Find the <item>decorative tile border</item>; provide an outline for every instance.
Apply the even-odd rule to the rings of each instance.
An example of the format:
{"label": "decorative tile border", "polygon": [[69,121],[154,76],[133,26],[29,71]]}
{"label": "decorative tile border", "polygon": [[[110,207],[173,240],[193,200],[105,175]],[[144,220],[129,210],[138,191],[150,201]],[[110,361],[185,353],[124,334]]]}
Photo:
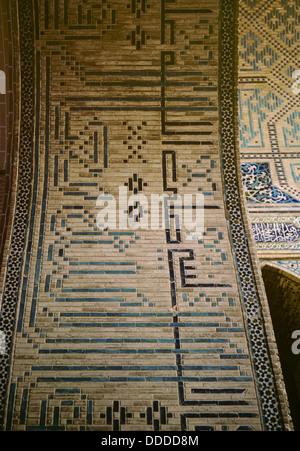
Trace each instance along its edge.
{"label": "decorative tile border", "polygon": [[262,216],[258,217],[251,217],[252,229],[254,234],[254,238],[257,244],[257,249],[260,251],[286,251],[288,250],[292,252],[300,250],[300,220],[299,216]]}
{"label": "decorative tile border", "polygon": [[[238,164],[236,156],[236,146],[238,131],[237,93],[235,92],[236,78],[234,67],[237,62],[237,56],[231,45],[237,48],[237,42],[233,43],[234,27],[237,12],[230,0],[223,0],[225,22],[228,27],[223,32],[221,43],[223,59],[221,86],[221,95],[222,117],[221,121],[223,149],[223,161],[225,184],[225,193],[233,246],[236,257],[237,266],[246,317],[246,324],[252,349],[254,364],[265,427],[268,430],[282,430],[284,425],[271,358],[267,341],[263,314],[256,281],[252,264],[252,256],[249,249],[242,208],[237,201],[240,197],[240,188],[238,184]],[[234,117],[237,122],[234,128],[232,123]],[[231,135],[234,129],[235,136]],[[226,63],[231,60],[231,65]]]}
{"label": "decorative tile border", "polygon": [[[28,212],[30,207],[32,172],[32,164],[34,117],[34,37],[33,33],[34,27],[33,4],[31,0],[22,0],[18,2],[19,12],[20,42],[20,69],[22,76],[21,103],[21,122],[19,146],[19,171],[18,188],[15,209],[15,214],[7,265],[5,284],[2,298],[0,322],[0,330],[5,331],[6,341],[6,348],[10,352],[0,356],[0,424],[3,425],[7,395],[7,381],[10,367],[16,312],[18,307],[19,287],[19,282],[23,266],[23,254],[27,237]],[[17,11],[17,2],[13,1],[13,10]]]}

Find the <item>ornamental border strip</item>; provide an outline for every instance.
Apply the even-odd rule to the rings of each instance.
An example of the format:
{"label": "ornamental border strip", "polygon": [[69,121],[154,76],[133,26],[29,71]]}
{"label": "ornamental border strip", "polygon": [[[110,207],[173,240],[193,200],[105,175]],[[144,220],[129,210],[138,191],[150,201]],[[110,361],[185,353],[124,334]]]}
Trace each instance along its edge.
{"label": "ornamental border strip", "polygon": [[28,215],[31,197],[32,163],[35,97],[34,92],[34,21],[32,0],[19,0],[13,2],[12,7],[13,12],[18,11],[19,28],[20,76],[21,81],[20,94],[20,117],[21,117],[19,134],[18,177],[18,182],[15,202],[14,215],[10,240],[10,247],[8,252],[5,278],[1,304],[0,329],[5,333],[6,341],[6,353],[0,356],[0,430],[3,430],[7,398],[7,393],[13,346],[16,315],[18,304],[19,291],[23,265],[23,255],[26,244],[28,221]]}
{"label": "ornamental border strip", "polygon": [[223,5],[222,32],[220,42],[220,53],[221,57],[220,68],[222,75],[220,82],[221,130],[222,152],[222,159],[224,178],[225,199],[233,250],[235,255],[236,265],[245,315],[246,329],[252,354],[253,363],[262,415],[265,430],[274,431],[286,430],[284,422],[275,378],[273,365],[270,354],[261,302],[253,265],[253,261],[247,236],[242,204],[241,189],[239,185],[238,154],[238,112],[236,67],[238,67],[238,55],[236,49],[238,49],[238,4],[232,0],[222,0]]}

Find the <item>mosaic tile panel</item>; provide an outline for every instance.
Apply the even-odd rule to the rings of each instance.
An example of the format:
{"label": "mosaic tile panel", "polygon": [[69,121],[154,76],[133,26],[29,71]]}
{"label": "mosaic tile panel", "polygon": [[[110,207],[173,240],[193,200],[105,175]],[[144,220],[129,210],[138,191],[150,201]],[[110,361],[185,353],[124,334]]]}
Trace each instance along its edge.
{"label": "mosaic tile panel", "polygon": [[239,47],[240,63],[239,73],[240,93],[240,130],[241,154],[243,162],[264,163],[272,162],[272,177],[276,182],[277,189],[283,189],[299,202],[299,188],[292,164],[300,158],[299,137],[299,92],[298,88],[299,80],[299,21],[300,5],[298,0],[283,0],[252,2],[241,0],[240,5],[240,43]]}
{"label": "mosaic tile panel", "polygon": [[300,29],[299,25],[300,5],[298,0],[253,1],[244,0],[240,1],[239,83],[239,116],[241,157],[244,188],[256,243],[261,261],[276,261],[284,259],[285,265],[296,267],[299,249],[298,226],[295,222],[299,217],[299,163],[300,159],[299,108],[299,43]]}
{"label": "mosaic tile panel", "polygon": [[242,165],[242,174],[246,198],[249,203],[274,204],[282,205],[283,204],[299,204],[300,202],[289,194],[274,185],[272,179],[270,167],[269,163],[247,163]]}
{"label": "mosaic tile panel", "polygon": [[[18,2],[21,34],[21,67],[24,80],[22,102],[21,170],[17,202],[19,214],[13,239],[2,306],[1,326],[7,333],[9,350],[13,346],[11,369],[7,375],[8,355],[1,356],[2,386],[1,397],[6,407],[2,420],[5,430],[104,430],[194,431],[207,430],[281,430],[285,428],[286,414],[280,410],[283,394],[279,392],[263,322],[258,289],[246,237],[237,181],[231,181],[237,169],[235,140],[236,120],[235,52],[233,44],[236,10],[232,1],[142,0],[121,1],[68,0],[38,1],[23,0]],[[97,221],[100,201],[110,196],[117,198],[120,186],[129,194],[202,194],[204,198],[205,223],[203,237],[195,239],[176,221],[179,214],[173,209],[170,226],[158,231],[143,228],[99,229]],[[135,213],[139,224],[146,216],[146,210],[136,205],[120,205],[120,212]],[[11,312],[17,299],[15,331]],[[27,189],[32,176],[32,192]],[[24,262],[21,253],[25,243]]]}

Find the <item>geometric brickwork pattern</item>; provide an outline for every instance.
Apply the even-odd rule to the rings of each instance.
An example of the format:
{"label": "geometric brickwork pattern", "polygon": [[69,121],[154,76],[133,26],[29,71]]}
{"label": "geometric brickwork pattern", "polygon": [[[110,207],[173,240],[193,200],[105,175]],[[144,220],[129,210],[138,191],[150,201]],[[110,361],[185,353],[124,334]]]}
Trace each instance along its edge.
{"label": "geometric brickwork pattern", "polygon": [[[232,181],[234,166],[234,119],[231,108],[233,71],[233,2],[181,0],[75,0],[23,1],[18,3],[20,18],[21,69],[24,79],[22,103],[21,166],[18,199],[19,221],[28,219],[26,231],[21,225],[13,237],[2,307],[2,326],[7,328],[12,358],[9,373],[7,357],[1,357],[1,395],[5,410],[2,416],[3,428],[7,430],[100,430],[104,431],[139,430],[159,431],[282,430],[286,419],[281,409],[274,371],[262,322],[255,279],[247,259],[246,238],[239,213],[238,194]],[[155,231],[139,228],[101,229],[97,226],[98,196],[118,196],[119,186],[129,194],[158,195],[165,193],[203,195],[205,216],[204,237],[193,239],[185,229],[177,227],[177,215],[173,208],[170,227]],[[17,300],[16,325],[12,330],[13,303]],[[223,169],[225,173],[225,184],[230,205],[224,202]],[[245,143],[261,138],[252,136],[245,129]],[[19,244],[23,238],[26,245],[23,260]],[[142,220],[148,212],[138,208],[138,220]],[[277,58],[268,52],[267,59],[271,65]],[[12,275],[20,265],[20,280]],[[222,144],[219,129],[222,119],[223,129]],[[27,188],[32,173],[30,197]],[[27,166],[32,149],[30,172]],[[31,90],[34,78],[35,96]],[[228,216],[233,233],[228,229]],[[236,264],[241,272],[238,279]],[[252,59],[245,66],[251,68]]]}
{"label": "geometric brickwork pattern", "polygon": [[[257,223],[265,223],[263,234],[255,233],[255,239],[259,238],[257,243],[261,259],[279,260],[283,259],[294,260],[294,266],[298,267],[300,236],[296,240],[294,234],[290,234],[286,224],[291,224],[299,218],[300,186],[300,116],[299,112],[300,78],[300,56],[299,51],[300,29],[299,23],[300,11],[300,4],[298,0],[253,1],[244,0],[240,1],[240,31],[239,54],[240,61],[239,76],[239,102],[240,144],[244,184],[254,229],[257,230]],[[276,216],[276,225],[271,223]],[[276,235],[271,231],[276,228]]]}

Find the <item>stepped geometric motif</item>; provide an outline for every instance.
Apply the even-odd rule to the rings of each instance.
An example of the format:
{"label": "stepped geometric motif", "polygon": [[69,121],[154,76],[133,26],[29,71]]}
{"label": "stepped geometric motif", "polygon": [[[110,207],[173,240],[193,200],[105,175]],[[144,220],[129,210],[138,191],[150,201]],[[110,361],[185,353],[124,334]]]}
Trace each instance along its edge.
{"label": "stepped geometric motif", "polygon": [[242,2],[249,6],[252,9],[254,9],[262,3],[263,3],[263,0],[242,0]]}
{"label": "stepped geometric motif", "polygon": [[266,90],[260,89],[240,89],[239,95],[240,107],[240,130],[241,148],[251,148],[256,147],[264,148],[268,133],[266,131],[266,123],[270,115],[271,114],[279,109],[285,102],[278,95],[274,95],[270,90]]}
{"label": "stepped geometric motif", "polygon": [[[296,208],[299,203],[299,192],[296,185],[299,181],[298,165],[300,140],[299,83],[298,71],[300,67],[299,53],[300,21],[300,0],[267,0],[263,1],[243,0],[240,3],[240,119],[240,144],[243,168],[243,174],[247,198],[250,203],[283,204],[288,203],[292,208]],[[274,187],[272,180],[277,180]]]}
{"label": "stepped geometric motif", "polygon": [[284,121],[285,125],[283,128],[283,132],[285,144],[286,147],[290,147],[292,148],[296,147],[300,147],[300,110],[296,109],[287,116]]}
{"label": "stepped geometric motif", "polygon": [[265,23],[270,27],[272,31],[276,31],[277,35],[283,43],[291,47],[299,41],[300,35],[299,25],[300,17],[299,10],[300,4],[300,0],[281,0],[281,7],[277,6],[273,7],[268,13],[265,18]]}
{"label": "stepped geometric motif", "polygon": [[262,46],[262,41],[260,37],[253,31],[249,31],[248,33],[241,37],[241,47],[244,46],[240,52],[240,57],[251,67],[253,71],[261,71],[264,67],[271,68],[281,57],[268,43]]}

